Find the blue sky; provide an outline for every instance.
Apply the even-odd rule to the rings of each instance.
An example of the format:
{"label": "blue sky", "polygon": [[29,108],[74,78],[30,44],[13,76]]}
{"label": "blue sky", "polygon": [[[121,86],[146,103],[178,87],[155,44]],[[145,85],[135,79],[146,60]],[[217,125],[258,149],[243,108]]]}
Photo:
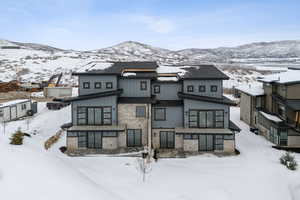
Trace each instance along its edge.
{"label": "blue sky", "polygon": [[110,46],[123,41],[132,40],[149,44],[154,46],[172,49],[193,48],[208,48],[224,46],[234,46],[251,42],[300,39],[300,0],[294,0],[186,0],[75,0],[0,0],[0,38],[16,41],[41,43],[67,49],[90,50]]}

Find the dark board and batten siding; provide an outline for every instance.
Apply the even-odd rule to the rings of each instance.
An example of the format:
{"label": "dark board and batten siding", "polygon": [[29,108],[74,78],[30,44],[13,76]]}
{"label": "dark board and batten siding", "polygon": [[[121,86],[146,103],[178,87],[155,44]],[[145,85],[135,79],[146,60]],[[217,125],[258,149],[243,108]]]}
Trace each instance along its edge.
{"label": "dark board and batten siding", "polygon": [[229,126],[230,107],[230,106],[222,104],[213,103],[202,101],[198,101],[186,99],[184,99],[184,127],[188,128],[189,126],[189,110],[223,110],[224,112],[224,128],[228,128]]}
{"label": "dark board and batten siding", "polygon": [[[80,75],[79,78],[79,95],[86,95],[90,94],[103,92],[115,90],[117,89],[117,76],[109,75],[94,76],[88,75]],[[90,87],[88,88],[90,89],[84,89],[83,86],[84,82],[89,82]],[[112,83],[112,88],[108,89],[106,87],[106,83],[107,83],[110,82]],[[95,84],[96,82],[100,82],[101,84],[101,88],[95,88]]]}
{"label": "dark board and batten siding", "polygon": [[117,125],[117,96],[110,96],[106,97],[96,98],[72,102],[72,119],[73,125],[78,125],[77,122],[77,107],[105,107],[107,106],[112,107],[112,125]]}
{"label": "dark board and batten siding", "polygon": [[[152,85],[152,94],[155,95],[157,100],[179,100],[178,93],[182,91],[182,84],[177,82],[172,83],[168,82],[169,83],[163,82],[154,82]],[[154,87],[157,86],[159,86],[160,90],[159,93],[155,93],[154,91]]]}
{"label": "dark board and batten siding", "polygon": [[[150,97],[151,95],[151,83],[150,79],[119,79],[119,89],[123,89],[123,91],[121,95],[119,96],[124,97]],[[146,88],[145,90],[141,90],[141,82],[145,82],[146,84]]]}
{"label": "dark board and batten siding", "polygon": [[[221,98],[223,94],[223,89],[222,80],[184,80],[183,83],[183,92],[186,93],[196,95],[211,97]],[[205,87],[205,92],[199,92],[199,87],[200,85],[204,85]],[[217,91],[215,92],[211,92],[211,86],[217,86]],[[193,92],[189,92],[188,90],[188,86],[193,86]]]}
{"label": "dark board and batten siding", "polygon": [[[182,127],[183,125],[183,106],[165,107],[156,106],[152,107],[152,128],[169,128]],[[156,108],[165,108],[166,111],[165,116],[166,121],[158,121],[154,120],[155,111],[153,110]]]}

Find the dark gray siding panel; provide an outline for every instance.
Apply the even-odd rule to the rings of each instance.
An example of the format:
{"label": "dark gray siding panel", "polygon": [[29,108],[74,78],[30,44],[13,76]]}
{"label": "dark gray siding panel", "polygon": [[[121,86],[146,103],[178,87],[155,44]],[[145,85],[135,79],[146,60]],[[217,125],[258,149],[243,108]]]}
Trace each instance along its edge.
{"label": "dark gray siding panel", "polygon": [[[152,94],[156,95],[156,98],[159,100],[177,100],[179,99],[177,94],[178,92],[182,92],[182,87],[181,83],[159,83],[157,82],[152,84]],[[155,86],[158,85],[160,86],[160,93],[154,93],[154,86]]]}
{"label": "dark gray siding panel", "polygon": [[189,124],[189,118],[188,114],[190,109],[203,110],[224,110],[224,128],[228,128],[229,126],[230,107],[231,106],[226,105],[213,103],[209,102],[202,101],[198,101],[186,99],[184,99],[184,127],[188,128]]}
{"label": "dark gray siding panel", "polygon": [[[107,75],[103,76],[103,75],[96,76],[86,75],[80,75],[79,78],[79,95],[85,95],[95,93],[103,92],[107,91],[116,90],[117,88],[117,76]],[[90,89],[83,89],[83,83],[86,82],[90,82]],[[113,88],[111,89],[106,89],[106,82],[112,82],[113,84]],[[101,89],[97,89],[93,86],[95,86],[95,82],[101,82]]]}
{"label": "dark gray siding panel", "polygon": [[[152,127],[155,128],[168,128],[183,127],[183,107],[177,106],[179,107],[163,107],[165,108],[166,108],[166,121],[154,121],[154,109],[155,107],[152,108]],[[162,107],[158,107],[161,108],[163,108]]]}
{"label": "dark gray siding panel", "polygon": [[[119,89],[123,89],[123,91],[121,95],[123,97],[150,97],[151,95],[151,83],[149,79],[119,79]],[[147,89],[145,90],[141,90],[140,85],[141,87],[141,81],[146,81],[147,83]]]}
{"label": "dark gray siding panel", "polygon": [[90,99],[86,100],[76,101],[72,102],[72,119],[73,125],[77,125],[77,107],[82,106],[91,106],[89,107],[98,106],[100,107],[105,106],[111,106],[112,108],[112,125],[117,125],[117,96],[107,96],[109,97],[105,97]]}
{"label": "dark gray siding panel", "polygon": [[[184,93],[185,93],[204,96],[221,98],[223,93],[223,85],[222,80],[184,80],[183,82],[184,88],[183,86]],[[199,86],[204,84],[206,89],[205,92],[199,92]],[[194,87],[194,92],[188,92],[187,90],[187,86],[188,86],[191,85]],[[216,85],[218,90],[216,91],[218,92],[211,92],[211,87],[212,85]]]}

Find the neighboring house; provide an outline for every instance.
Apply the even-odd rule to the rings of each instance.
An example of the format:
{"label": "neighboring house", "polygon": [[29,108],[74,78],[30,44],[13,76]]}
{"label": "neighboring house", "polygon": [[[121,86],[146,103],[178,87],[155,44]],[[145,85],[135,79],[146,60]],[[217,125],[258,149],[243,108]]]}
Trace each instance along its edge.
{"label": "neighboring house", "polygon": [[20,99],[18,100],[10,101],[2,103],[0,103],[0,122],[6,122],[14,120],[30,115],[32,115],[37,112],[37,103],[35,102],[33,102],[29,99]]}
{"label": "neighboring house", "polygon": [[[241,119],[243,120],[251,126],[259,129],[259,133],[278,146],[289,147],[300,147],[300,70],[289,70],[287,72],[260,77],[258,81],[262,82],[263,86],[255,91],[261,91],[256,95],[252,95],[242,98],[250,91],[242,90],[241,105]],[[255,116],[257,123],[253,123],[251,119]],[[256,101],[260,103],[255,103]]]}
{"label": "neighboring house", "polygon": [[232,101],[223,96],[223,86],[222,81],[229,78],[212,65],[206,65],[187,67],[158,66],[156,62],[117,62],[102,70],[89,71],[80,73],[73,73],[79,77],[79,96],[60,99],[62,101],[72,102],[72,125],[67,132],[67,148],[69,153],[106,153],[123,152],[142,149],[145,145],[160,149],[159,152],[176,152],[175,154],[182,152],[235,152],[235,133],[241,130],[230,121],[230,106],[235,105]]}

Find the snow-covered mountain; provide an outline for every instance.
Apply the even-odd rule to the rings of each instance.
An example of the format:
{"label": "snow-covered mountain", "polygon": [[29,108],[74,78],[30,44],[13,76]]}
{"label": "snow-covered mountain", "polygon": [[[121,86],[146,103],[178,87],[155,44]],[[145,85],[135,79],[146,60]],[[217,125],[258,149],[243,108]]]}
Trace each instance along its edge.
{"label": "snow-covered mountain", "polygon": [[63,72],[65,74],[63,81],[69,83],[73,80],[70,76],[71,72],[85,69],[91,63],[96,62],[100,62],[144,60],[150,60],[157,61],[161,64],[168,65],[179,65],[209,63],[239,63],[256,63],[260,62],[267,63],[281,62],[288,63],[300,63],[300,41],[286,41],[253,43],[232,48],[223,47],[212,49],[187,49],[176,51],[160,48],[132,41],[123,42],[114,46],[100,49],[87,51],[65,50],[45,45],[30,43],[23,43],[4,40],[0,40],[0,81],[7,81],[18,78],[22,80],[39,81],[46,80],[55,73]]}

